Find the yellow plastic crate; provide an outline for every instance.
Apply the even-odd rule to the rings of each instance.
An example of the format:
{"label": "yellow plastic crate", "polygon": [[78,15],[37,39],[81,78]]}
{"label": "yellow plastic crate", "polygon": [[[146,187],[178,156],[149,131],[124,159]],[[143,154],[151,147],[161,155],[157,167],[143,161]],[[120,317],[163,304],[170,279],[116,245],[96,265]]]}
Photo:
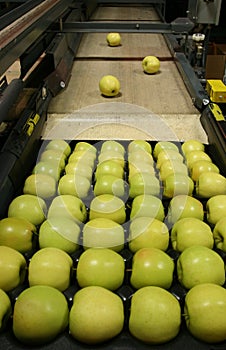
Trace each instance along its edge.
{"label": "yellow plastic crate", "polygon": [[207,80],[206,89],[211,101],[214,102],[222,103],[226,103],[226,86],[223,82],[222,80]]}

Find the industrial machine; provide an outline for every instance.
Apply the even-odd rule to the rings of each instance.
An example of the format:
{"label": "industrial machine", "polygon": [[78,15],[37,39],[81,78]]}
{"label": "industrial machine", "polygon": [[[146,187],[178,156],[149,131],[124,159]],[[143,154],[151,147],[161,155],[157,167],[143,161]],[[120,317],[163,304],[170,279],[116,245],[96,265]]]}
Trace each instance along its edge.
{"label": "industrial machine", "polygon": [[[222,0],[189,0],[187,4],[187,13],[169,22],[166,22],[167,0],[144,0],[140,1],[130,0],[117,1],[103,0],[25,0],[16,2],[8,1],[0,1],[0,153],[0,219],[6,215],[8,206],[13,197],[20,192],[25,179],[34,165],[41,145],[44,126],[48,118],[48,111],[50,103],[68,87],[72,74],[73,63],[84,33],[106,33],[110,31],[139,34],[150,33],[162,35],[172,56],[169,60],[173,60],[182,79],[185,88],[189,94],[191,102],[201,115],[200,121],[208,137],[209,153],[221,170],[222,174],[226,175],[226,122],[225,118],[226,108],[225,85],[221,82],[213,80],[207,80],[205,76],[205,68],[211,29],[219,24],[221,6]],[[96,9],[102,6],[123,6],[144,6],[153,8],[158,15],[159,21],[126,20],[120,21],[104,19],[98,20],[90,20]],[[200,344],[188,335],[185,331],[177,343],[173,343],[167,349],[180,349],[184,347],[195,349],[211,349],[205,344]],[[115,349],[136,349],[139,345],[125,333],[114,343]],[[0,336],[0,349],[16,348],[9,333]],[[69,338],[65,336],[55,343],[51,349],[68,349],[72,347]],[[18,75],[8,82],[7,72],[14,63],[18,63]],[[129,298],[126,290],[121,290],[121,295],[127,303]],[[177,285],[174,293],[183,298],[183,292]],[[86,348],[76,342],[76,348],[81,349]],[[111,342],[103,349],[112,349]],[[144,349],[150,348],[143,344]]]}

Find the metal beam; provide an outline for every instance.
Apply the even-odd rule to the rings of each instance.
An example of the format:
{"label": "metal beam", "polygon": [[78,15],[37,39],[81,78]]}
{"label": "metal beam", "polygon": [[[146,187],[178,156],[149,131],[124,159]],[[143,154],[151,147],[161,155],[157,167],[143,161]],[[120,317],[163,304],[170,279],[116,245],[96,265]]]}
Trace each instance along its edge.
{"label": "metal beam", "polygon": [[132,33],[136,32],[149,33],[188,33],[194,26],[193,22],[192,22],[187,18],[179,18],[174,21],[170,23],[152,22],[142,22],[120,21],[109,22],[103,21],[73,22],[64,23],[63,28],[63,32],[105,32],[112,31]]}

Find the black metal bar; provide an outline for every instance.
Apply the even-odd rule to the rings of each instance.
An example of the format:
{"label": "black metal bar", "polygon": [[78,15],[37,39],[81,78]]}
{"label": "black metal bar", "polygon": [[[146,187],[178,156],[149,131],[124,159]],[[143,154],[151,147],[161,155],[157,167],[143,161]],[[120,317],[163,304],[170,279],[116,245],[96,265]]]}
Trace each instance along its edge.
{"label": "black metal bar", "polygon": [[193,27],[193,23],[185,17],[184,19],[180,19],[176,20],[171,23],[151,22],[139,22],[124,21],[110,22],[100,21],[102,22],[97,21],[79,22],[69,22],[64,24],[63,28],[63,32],[106,32],[110,31],[125,32],[131,32],[154,33],[186,33],[190,31]]}
{"label": "black metal bar", "polygon": [[187,59],[184,53],[180,52],[176,52],[174,56],[177,67],[190,94],[194,104],[199,110],[203,110],[203,109],[209,102],[209,97],[199,80],[193,69]]}
{"label": "black metal bar", "polygon": [[23,88],[24,84],[24,82],[20,79],[13,79],[9,85],[6,88],[0,97],[0,123],[3,121],[7,121],[7,119],[8,113],[13,104],[15,103],[19,95]]}

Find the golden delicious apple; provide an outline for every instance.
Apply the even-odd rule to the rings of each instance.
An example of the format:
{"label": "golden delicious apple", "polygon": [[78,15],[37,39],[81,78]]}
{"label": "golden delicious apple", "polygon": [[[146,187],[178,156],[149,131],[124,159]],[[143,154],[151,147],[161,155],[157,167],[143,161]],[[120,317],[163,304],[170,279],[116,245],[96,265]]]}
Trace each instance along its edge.
{"label": "golden delicious apple", "polygon": [[13,332],[16,338],[21,342],[30,346],[41,345],[45,345],[54,339],[65,330],[68,325],[69,317],[69,311],[67,301],[64,295],[57,289],[49,286],[45,286],[35,286],[25,289],[18,297],[15,303],[13,315]]}
{"label": "golden delicious apple", "polygon": [[44,199],[48,199],[52,197],[56,194],[56,180],[51,176],[47,174],[41,174],[35,173],[37,174],[32,174],[27,177],[24,184],[23,191],[24,194],[29,194],[39,196],[39,197]]}
{"label": "golden delicious apple", "polygon": [[78,250],[79,246],[80,227],[77,223],[70,219],[62,216],[63,217],[52,217],[44,221],[40,227],[39,232],[39,244],[40,248],[53,247],[61,249],[70,254]]}
{"label": "golden delicious apple", "polygon": [[150,344],[160,344],[168,342],[177,336],[180,330],[181,320],[181,310],[179,302],[170,292],[162,288],[155,286],[147,286],[138,290],[133,294],[131,302],[131,307],[129,321],[129,330],[132,335],[143,342]]}
{"label": "golden delicious apple", "polygon": [[216,247],[220,249],[225,252],[226,252],[226,216],[224,216],[218,221],[214,227],[213,232],[214,239]]}
{"label": "golden delicious apple", "polygon": [[152,147],[150,143],[148,141],[144,140],[135,140],[131,141],[128,145],[128,153],[134,152],[141,149],[146,151],[147,152],[151,154],[152,152]]}
{"label": "golden delicious apple", "polygon": [[103,96],[111,97],[116,96],[119,94],[120,88],[120,84],[119,79],[112,75],[106,75],[102,77],[99,82],[99,87],[100,91]]}
{"label": "golden delicious apple", "polygon": [[122,165],[115,161],[109,159],[98,164],[95,171],[95,180],[97,180],[99,176],[106,175],[111,175],[115,176],[119,178],[124,178],[124,169]]}
{"label": "golden delicious apple", "polygon": [[194,190],[194,183],[192,179],[188,175],[179,173],[174,173],[169,175],[168,175],[163,182],[163,197],[170,198],[174,197],[174,196],[183,194],[186,195],[192,195]]}
{"label": "golden delicious apple", "polygon": [[226,312],[226,289],[218,285],[211,283],[204,283],[194,287],[190,290],[188,292],[185,298],[184,314],[187,327],[191,334],[198,339],[206,343],[218,343],[222,342],[226,340],[226,320],[225,316]]}
{"label": "golden delicious apple", "polygon": [[24,257],[21,253],[14,249],[10,247],[4,246],[0,246],[0,287],[3,290],[7,292],[15,288],[24,282],[26,274],[26,268],[27,266],[26,261]]}
{"label": "golden delicious apple", "polygon": [[81,141],[77,142],[75,146],[73,151],[89,151],[94,153],[95,155],[97,152],[97,150],[95,146],[88,142],[84,141]]}
{"label": "golden delicious apple", "polygon": [[90,345],[95,344],[102,343],[113,338],[122,331],[124,323],[124,314],[123,303],[121,299],[118,295],[107,289],[99,286],[91,286],[80,289],[74,296],[72,307],[70,311],[69,322],[69,331],[72,337],[79,341]]}
{"label": "golden delicious apple", "polygon": [[211,229],[209,225],[203,221],[194,217],[187,217],[189,218],[184,218],[177,221],[173,226],[171,232],[171,241],[173,249],[182,252],[187,248],[194,245],[202,245],[212,249],[214,244],[213,234]]}
{"label": "golden delicious apple", "polygon": [[86,221],[87,216],[87,212],[86,207],[82,200],[72,195],[59,195],[61,196],[56,196],[52,201],[49,207],[48,212],[48,219],[52,217],[65,217],[75,221],[76,222],[80,224]]}
{"label": "golden delicious apple", "polygon": [[160,249],[164,251],[168,248],[169,242],[169,232],[166,224],[159,220],[149,217],[137,217],[131,221],[129,231],[129,249],[134,253],[142,248],[147,248],[152,247]]}
{"label": "golden delicious apple", "polygon": [[193,163],[192,164],[190,168],[190,174],[191,178],[195,181],[197,181],[200,175],[204,172],[214,172],[218,173],[220,172],[218,167],[213,163],[207,160],[198,160]]}
{"label": "golden delicious apple", "polygon": [[175,143],[168,141],[159,141],[155,144],[154,148],[153,153],[154,158],[157,160],[159,153],[164,150],[173,150],[179,152],[179,148],[178,147]]}
{"label": "golden delicious apple", "polygon": [[153,175],[155,175],[155,171],[154,164],[148,163],[150,162],[137,161],[134,163],[129,162],[128,165],[128,182],[132,176],[138,173],[140,174],[147,173]]}
{"label": "golden delicious apple", "polygon": [[187,217],[194,217],[198,219],[203,220],[204,216],[204,210],[202,202],[195,198],[188,195],[178,195],[174,197],[170,200],[170,202],[168,208],[167,218],[169,225],[173,225],[174,223],[180,219]]}
{"label": "golden delicious apple", "polygon": [[112,33],[108,33],[106,39],[106,40],[108,44],[108,45],[113,47],[121,45],[121,38],[120,34],[115,32],[110,32]]}
{"label": "golden delicious apple", "polygon": [[88,149],[89,150],[81,150],[73,151],[69,157],[67,162],[78,163],[82,168],[83,164],[83,163],[90,166],[93,169],[96,158],[96,154],[92,151]]}
{"label": "golden delicious apple", "polygon": [[187,155],[189,152],[198,150],[199,151],[205,151],[205,147],[203,143],[197,140],[189,139],[182,144],[181,148],[184,155]]}
{"label": "golden delicious apple", "polygon": [[45,150],[53,150],[63,152],[67,158],[69,156],[71,152],[71,148],[69,144],[69,143],[62,139],[54,139],[49,141],[45,148]]}
{"label": "golden delicious apple", "polygon": [[165,217],[164,207],[162,201],[158,197],[150,195],[144,194],[145,195],[140,195],[135,197],[132,202],[130,214],[130,219],[133,219],[139,217],[150,217],[163,221]]}
{"label": "golden delicious apple", "polygon": [[5,328],[10,317],[12,312],[12,308],[11,301],[8,295],[4,290],[0,289],[0,332],[2,332]]}
{"label": "golden delicious apple", "polygon": [[105,248],[90,248],[82,253],[79,259],[77,267],[77,271],[76,275],[79,286],[83,288],[89,286],[94,285],[103,287],[113,291],[120,287],[122,285],[124,278],[125,267],[125,263],[123,257],[119,254],[111,249]]}
{"label": "golden delicious apple", "polygon": [[108,174],[110,175],[102,175],[98,177],[94,185],[94,195],[97,196],[104,194],[112,194],[118,197],[124,197],[126,190],[126,182],[122,179],[115,176]]}
{"label": "golden delicious apple", "polygon": [[226,178],[222,175],[215,172],[203,172],[199,177],[196,183],[196,192],[197,196],[204,198],[209,198],[218,195],[226,195]]}
{"label": "golden delicious apple", "polygon": [[190,289],[199,284],[206,283],[214,283],[219,285],[223,285],[225,281],[225,271],[224,262],[220,255],[213,250],[204,246],[195,245],[187,248],[181,253],[177,261],[177,274],[178,280],[186,289]]}
{"label": "golden delicious apple", "polygon": [[211,162],[212,162],[212,160],[209,155],[205,152],[200,150],[195,150],[190,152],[185,155],[186,161],[186,163],[189,169],[190,170],[195,162],[201,160],[205,160]]}
{"label": "golden delicious apple", "polygon": [[28,280],[30,286],[39,285],[46,285],[51,286],[61,291],[65,290],[69,287],[70,283],[70,279],[71,275],[73,262],[71,256],[61,249],[53,247],[47,247],[37,251],[31,258],[28,268]]}
{"label": "golden delicious apple", "polygon": [[100,152],[98,159],[98,166],[103,162],[111,160],[116,162],[124,168],[125,162],[124,155],[120,152],[112,150],[113,151],[106,151]]}
{"label": "golden delicious apple", "polygon": [[38,161],[32,171],[33,174],[44,174],[52,176],[56,181],[58,181],[60,177],[61,173],[61,170],[58,163],[54,161],[48,162],[50,161]]}
{"label": "golden delicious apple", "polygon": [[60,178],[58,185],[58,191],[59,195],[72,195],[82,199],[87,197],[89,193],[91,184],[87,177],[77,174],[69,174],[67,173]]}
{"label": "golden delicious apple", "polygon": [[125,148],[124,147],[120,142],[113,140],[106,140],[108,141],[104,141],[101,146],[100,152],[109,152],[113,151],[114,152],[118,152],[122,154],[124,157],[125,152]]}
{"label": "golden delicious apple", "polygon": [[163,149],[158,155],[157,161],[156,164],[157,169],[160,169],[164,161],[170,160],[173,161],[181,161],[183,164],[184,159],[181,153],[179,153],[179,151],[172,149]]}
{"label": "golden delicious apple", "polygon": [[125,240],[124,231],[123,227],[121,225],[114,221],[105,217],[101,218],[96,218],[89,221],[84,225],[83,230],[83,243],[84,249],[93,248],[109,248],[117,252],[121,251],[124,247]]}
{"label": "golden delicious apple", "polygon": [[65,174],[69,174],[76,175],[84,176],[85,177],[90,181],[92,180],[93,170],[91,166],[84,163],[76,162],[69,162],[65,167]]}
{"label": "golden delicious apple", "polygon": [[13,217],[8,217],[0,220],[0,246],[7,246],[12,248],[22,253],[25,253],[33,248],[33,243],[34,235],[38,233],[35,225],[25,219],[21,218]]}
{"label": "golden delicious apple", "polygon": [[171,159],[164,161],[161,165],[159,171],[159,175],[161,180],[164,181],[168,175],[175,174],[181,174],[188,175],[188,169],[186,165],[180,160],[169,160]]}
{"label": "golden delicious apple", "polygon": [[216,195],[209,198],[206,203],[206,214],[208,223],[215,225],[221,218],[226,217],[226,195],[222,194],[218,194],[220,195]]}
{"label": "golden delicious apple", "polygon": [[62,171],[65,168],[66,156],[64,153],[65,152],[49,149],[43,151],[40,156],[40,161],[51,162],[55,162]]}
{"label": "golden delicious apple", "polygon": [[160,62],[158,58],[154,56],[146,56],[142,61],[142,67],[144,72],[150,74],[154,74],[158,72],[160,68]]}
{"label": "golden delicious apple", "polygon": [[148,195],[150,195],[159,196],[160,192],[160,183],[158,178],[154,175],[147,173],[137,173],[130,177],[129,180],[129,194],[130,198],[135,198],[135,197],[143,194]]}
{"label": "golden delicious apple", "polygon": [[125,205],[124,201],[120,198],[119,198],[112,194],[103,194],[93,198],[90,204],[89,219],[91,220],[97,218],[103,218],[110,219],[120,224],[124,223],[126,219],[126,214]]}
{"label": "golden delicious apple", "polygon": [[128,156],[128,160],[129,164],[131,164],[135,165],[142,162],[144,163],[148,163],[152,165],[154,164],[154,162],[152,154],[148,152],[142,148],[140,148],[135,151],[129,153]]}
{"label": "golden delicious apple", "polygon": [[171,286],[173,281],[174,263],[171,257],[161,250],[156,248],[141,248],[134,254],[132,264],[132,271],[130,279],[130,283],[134,288],[139,289],[146,286],[156,286],[161,287],[167,289]]}
{"label": "golden delicious apple", "polygon": [[8,217],[20,217],[30,222],[36,226],[41,224],[45,219],[46,218],[47,206],[44,200],[44,199],[41,198],[37,196],[28,194],[23,194],[14,198],[11,202],[8,208]]}

